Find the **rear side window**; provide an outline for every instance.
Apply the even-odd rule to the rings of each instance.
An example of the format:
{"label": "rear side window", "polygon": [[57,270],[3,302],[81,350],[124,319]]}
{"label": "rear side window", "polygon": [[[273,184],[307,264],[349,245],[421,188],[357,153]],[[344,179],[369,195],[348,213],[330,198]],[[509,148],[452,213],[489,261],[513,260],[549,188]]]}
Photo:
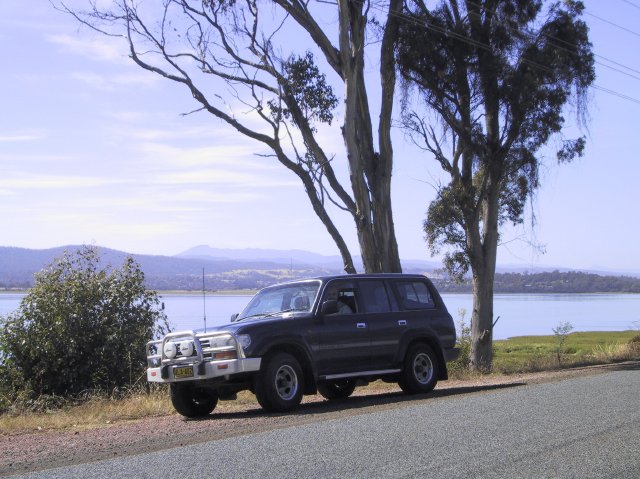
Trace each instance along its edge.
{"label": "rear side window", "polygon": [[404,309],[432,309],[435,307],[435,303],[427,285],[423,282],[419,281],[402,281],[397,283],[398,289],[400,296],[400,301]]}
{"label": "rear side window", "polygon": [[364,304],[364,311],[370,313],[379,313],[392,311],[391,310],[389,299],[384,283],[381,281],[360,281],[360,287],[361,297]]}

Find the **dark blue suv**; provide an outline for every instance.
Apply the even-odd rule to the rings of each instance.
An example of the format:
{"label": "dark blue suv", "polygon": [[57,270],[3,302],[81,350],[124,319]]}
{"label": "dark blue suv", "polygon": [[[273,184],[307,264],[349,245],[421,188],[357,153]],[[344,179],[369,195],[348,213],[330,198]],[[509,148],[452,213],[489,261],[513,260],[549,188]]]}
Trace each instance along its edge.
{"label": "dark blue suv", "polygon": [[319,393],[328,399],[346,398],[360,385],[379,379],[398,382],[403,391],[410,394],[432,391],[438,380],[448,379],[446,362],[457,358],[459,351],[455,347],[456,335],[452,318],[431,281],[423,275],[395,274],[363,274],[320,277],[275,285],[259,291],[240,314],[232,316],[230,324],[205,332],[186,331],[167,334],[163,339],[148,342],[147,353],[148,364],[147,377],[150,382],[169,383],[173,405],[180,414],[189,417],[205,416],[212,412],[219,399],[233,399],[239,390],[252,390],[264,410],[284,412],[295,408],[305,394]]}

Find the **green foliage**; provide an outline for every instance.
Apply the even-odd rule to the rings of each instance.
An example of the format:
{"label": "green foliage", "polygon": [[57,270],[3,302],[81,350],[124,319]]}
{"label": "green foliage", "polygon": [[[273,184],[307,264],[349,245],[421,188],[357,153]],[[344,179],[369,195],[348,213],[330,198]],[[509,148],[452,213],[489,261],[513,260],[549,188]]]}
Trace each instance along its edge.
{"label": "green foliage", "polygon": [[66,253],[35,275],[35,286],[22,301],[18,311],[2,320],[2,330],[0,334],[0,373],[4,394],[11,396],[27,392],[35,397],[42,395],[74,396],[86,390],[112,391],[133,384],[143,373],[146,366],[145,345],[148,340],[168,330],[168,324],[156,293],[145,289],[144,276],[138,264],[130,257],[118,268],[100,267],[100,259],[96,248],[85,247],[74,253]]}
{"label": "green foliage", "polygon": [[459,319],[457,324],[456,333],[457,331],[456,347],[460,349],[460,355],[456,360],[449,363],[448,368],[453,372],[459,372],[467,370],[470,364],[472,339],[471,334],[471,328],[469,324],[467,324],[465,320],[466,312],[466,308],[459,308],[458,313]]}
{"label": "green foliage", "polygon": [[[284,98],[286,104],[301,111],[304,118],[310,125],[314,120],[322,123],[331,124],[333,117],[333,112],[338,102],[337,97],[333,94],[333,90],[326,80],[326,75],[321,72],[315,64],[312,52],[307,52],[304,57],[293,56],[284,64],[283,73],[283,80],[285,93]],[[273,115],[277,116],[281,115],[288,119],[292,117],[290,109],[279,107],[275,101],[269,101]]]}
{"label": "green foliage", "polygon": [[556,327],[552,329],[553,332],[557,340],[557,346],[556,353],[558,361],[558,365],[562,367],[562,356],[565,352],[564,347],[567,340],[568,335],[573,329],[573,325],[569,322],[562,322]]}
{"label": "green foliage", "polygon": [[[485,231],[491,231],[506,222],[521,224],[527,201],[539,187],[540,152],[554,135],[560,135],[565,122],[564,107],[574,98],[580,120],[584,117],[587,89],[595,79],[594,60],[586,24],[581,18],[583,3],[504,0],[497,2],[479,0],[475,2],[438,2],[432,9],[423,1],[407,2],[407,14],[413,21],[402,22],[397,50],[398,65],[404,85],[406,105],[413,90],[435,114],[440,124],[440,131],[409,107],[404,109],[404,124],[415,141],[434,156],[452,181],[440,185],[438,198],[430,205],[424,226],[429,247],[435,254],[448,249],[444,263],[453,277],[461,277],[472,267],[473,243]],[[559,162],[567,162],[583,153],[585,141],[581,138],[562,140],[557,155]],[[490,217],[482,216],[495,208],[497,212]]]}
{"label": "green foliage", "polygon": [[[590,273],[578,272],[560,272],[556,270],[551,272],[533,273],[499,273],[495,275],[494,289],[495,293],[640,293],[640,279],[631,277],[619,276],[604,276]],[[454,281],[456,278],[445,279],[434,280],[439,290],[443,292],[471,292],[471,280]]]}

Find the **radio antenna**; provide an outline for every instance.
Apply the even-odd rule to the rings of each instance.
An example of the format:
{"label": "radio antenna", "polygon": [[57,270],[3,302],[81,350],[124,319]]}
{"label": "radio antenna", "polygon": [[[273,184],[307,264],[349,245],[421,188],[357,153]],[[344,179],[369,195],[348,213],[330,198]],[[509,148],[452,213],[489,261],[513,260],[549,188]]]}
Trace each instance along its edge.
{"label": "radio antenna", "polygon": [[202,285],[203,303],[203,307],[204,327],[204,331],[206,334],[207,330],[206,309],[206,303],[205,282],[205,270],[203,266],[202,275]]}

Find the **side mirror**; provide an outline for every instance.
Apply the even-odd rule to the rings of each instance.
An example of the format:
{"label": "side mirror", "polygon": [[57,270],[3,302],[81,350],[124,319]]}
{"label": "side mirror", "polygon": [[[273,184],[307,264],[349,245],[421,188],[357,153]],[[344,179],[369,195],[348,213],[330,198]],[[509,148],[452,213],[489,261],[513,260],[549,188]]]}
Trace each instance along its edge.
{"label": "side mirror", "polygon": [[231,322],[235,322],[236,321],[239,314],[240,313],[234,313],[233,315],[232,313],[230,320]]}
{"label": "side mirror", "polygon": [[322,303],[321,309],[321,313],[327,315],[334,314],[338,312],[338,307],[337,300],[327,300]]}

